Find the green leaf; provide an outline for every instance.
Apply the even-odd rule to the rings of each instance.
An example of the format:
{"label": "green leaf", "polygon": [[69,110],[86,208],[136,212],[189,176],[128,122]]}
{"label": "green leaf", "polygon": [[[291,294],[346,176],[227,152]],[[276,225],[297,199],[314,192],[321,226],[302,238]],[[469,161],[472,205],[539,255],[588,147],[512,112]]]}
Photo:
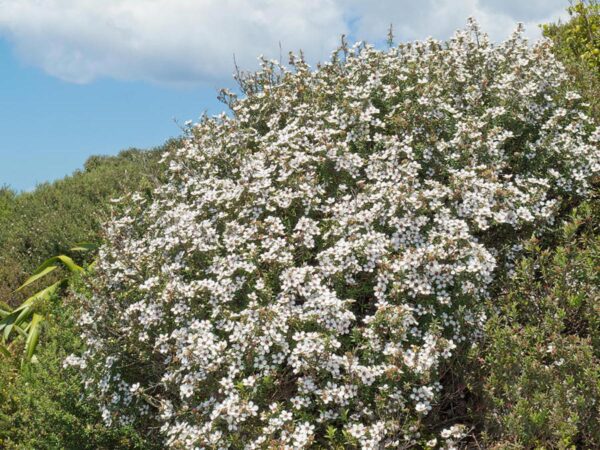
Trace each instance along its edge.
{"label": "green leaf", "polygon": [[76,245],[69,250],[72,251],[77,251],[81,252],[88,251],[96,250],[98,247],[98,245],[93,243],[84,242],[80,243],[74,244]]}
{"label": "green leaf", "polygon": [[33,317],[28,330],[28,334],[25,346],[25,350],[26,352],[25,357],[26,361],[31,361],[38,343],[41,329],[40,323],[44,320],[42,316],[36,313]]}
{"label": "green leaf", "polygon": [[32,306],[30,305],[32,304],[28,305],[24,308],[20,309],[20,311],[15,321],[14,322],[15,325],[19,325],[30,315],[32,311]]}
{"label": "green leaf", "polygon": [[19,326],[15,325],[14,328],[14,329],[21,337],[26,338],[27,338],[27,334],[23,328]]}
{"label": "green leaf", "polygon": [[330,425],[329,425],[326,430],[326,439],[332,441],[335,439],[337,430],[334,426]]}
{"label": "green leaf", "polygon": [[15,292],[17,292],[23,289],[37,280],[57,269],[58,268],[57,264],[52,266],[45,267],[41,270],[40,271],[41,266],[36,271],[33,275],[28,278]]}
{"label": "green leaf", "polygon": [[13,328],[21,324],[31,313],[33,311],[32,306],[35,301],[40,301],[49,299],[58,289],[65,280],[60,280],[35,294],[27,299],[10,313],[0,321],[0,331],[3,331],[3,340],[7,342],[13,329]]}
{"label": "green leaf", "polygon": [[50,258],[40,265],[36,270],[15,292],[17,292],[60,267],[58,263],[62,263],[71,273],[81,272],[85,269],[78,265],[69,257],[65,255],[61,255]]}
{"label": "green leaf", "polygon": [[84,270],[81,266],[80,266],[75,263],[70,257],[64,255],[60,255],[56,257],[56,258],[62,262],[69,270],[72,273],[85,271]]}
{"label": "green leaf", "polygon": [[14,312],[16,312],[31,304],[36,301],[41,300],[46,300],[50,298],[50,297],[67,281],[63,279],[58,281],[27,298],[22,304],[15,308]]}
{"label": "green leaf", "polygon": [[0,346],[0,354],[4,355],[6,357],[10,357],[11,355],[11,354],[5,346],[1,345]]}
{"label": "green leaf", "polygon": [[13,327],[14,327],[17,315],[13,313],[1,321],[0,326],[0,330],[4,329],[3,330],[3,342],[7,342]]}
{"label": "green leaf", "polygon": [[17,315],[11,314],[12,315],[2,320],[2,323],[0,323],[0,330],[3,330],[2,340],[6,343],[8,340],[12,331],[14,330],[21,335],[25,337],[26,335],[25,331],[21,328],[17,322]]}
{"label": "green leaf", "polygon": [[568,303],[571,307],[575,308],[579,308],[582,304],[585,297],[583,294],[579,293],[576,294],[568,296]]}

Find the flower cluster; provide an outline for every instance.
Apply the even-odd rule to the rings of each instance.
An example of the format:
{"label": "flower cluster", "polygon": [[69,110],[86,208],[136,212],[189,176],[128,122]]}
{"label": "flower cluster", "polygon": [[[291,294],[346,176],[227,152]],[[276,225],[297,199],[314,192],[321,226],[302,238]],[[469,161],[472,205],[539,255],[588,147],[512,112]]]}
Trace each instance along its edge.
{"label": "flower cluster", "polygon": [[529,46],[518,30],[505,42],[493,45],[472,21],[445,43],[433,40],[403,44],[383,52],[363,44],[337,49],[330,61],[312,69],[300,58],[290,55],[290,66],[263,60],[263,69],[240,80],[245,97],[222,93],[233,114],[204,119],[191,127],[185,144],[165,155],[169,179],[148,198],[135,194],[106,228],[106,241],[83,300],[85,353],[69,361],[83,369],[87,384],[108,422],[137,423],[141,417],[157,425],[168,448],[301,448],[338,443],[370,448],[442,445],[453,447],[465,434],[458,424],[440,432],[427,428],[424,418],[436,408],[445,388],[439,371],[454,353],[477,337],[485,319],[481,303],[493,293],[497,274],[508,271],[523,239],[534,229],[550,223],[565,197],[584,195],[600,167],[598,148],[600,131],[584,113],[578,95],[567,91],[564,71],[552,55],[548,40]]}

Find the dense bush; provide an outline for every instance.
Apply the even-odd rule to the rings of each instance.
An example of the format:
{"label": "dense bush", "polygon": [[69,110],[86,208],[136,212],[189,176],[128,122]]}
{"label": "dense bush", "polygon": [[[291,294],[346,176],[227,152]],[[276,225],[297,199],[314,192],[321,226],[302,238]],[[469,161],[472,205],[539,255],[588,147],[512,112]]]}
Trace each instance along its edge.
{"label": "dense bush", "polygon": [[81,381],[77,373],[63,370],[63,360],[71,352],[80,351],[81,343],[73,324],[73,309],[65,299],[45,303],[43,312],[46,317],[46,329],[41,338],[43,342],[37,354],[38,363],[25,366],[22,371],[18,370],[20,357],[0,359],[0,448],[8,450],[55,450],[138,449],[153,449],[152,443],[145,441],[131,429],[127,427],[109,429],[103,425],[97,406],[84,400]]}
{"label": "dense bush", "polygon": [[569,18],[567,22],[560,22],[543,25],[543,34],[554,42],[554,50],[560,60],[565,64],[572,79],[589,103],[591,113],[600,118],[600,3],[596,0],[583,1],[578,0],[568,8]]}
{"label": "dense bush", "polygon": [[206,118],[191,129],[188,141],[168,154],[170,180],[148,197],[136,194],[107,228],[96,274],[80,293],[83,310],[79,320],[87,348],[81,357],[71,356],[68,363],[83,370],[91,398],[100,403],[106,424],[131,425],[149,434],[157,427],[168,447],[299,448],[310,446],[453,446],[468,432],[458,419],[443,408],[448,392],[445,374],[452,366],[452,354],[470,346],[482,334],[487,300],[501,289],[527,237],[551,223],[559,210],[588,193],[591,178],[600,168],[598,149],[600,131],[586,115],[546,40],[529,47],[517,33],[500,45],[492,45],[473,23],[446,43],[430,40],[381,51],[362,45],[340,48],[329,62],[312,71],[302,60],[291,56],[292,71],[266,61],[262,71],[240,80],[246,99],[224,92],[234,117]]}
{"label": "dense bush", "polygon": [[597,73],[600,69],[600,5],[597,0],[582,1],[578,0],[567,9],[569,16],[569,21],[565,23],[560,22],[543,26],[544,34],[555,42],[558,55],[562,60],[585,64],[592,71]]}
{"label": "dense bush", "polygon": [[[597,186],[591,199],[582,205],[556,230],[548,235],[539,233],[526,245],[526,255],[517,265],[516,276],[508,280],[501,295],[493,300],[488,308],[491,317],[486,326],[484,339],[473,348],[461,377],[462,390],[471,404],[470,418],[479,435],[479,441],[492,448],[600,448],[600,300],[600,237],[600,206]],[[571,76],[570,83],[580,91],[597,124],[600,120],[600,27],[600,8],[596,1],[574,3],[569,9],[570,21],[544,25],[544,34],[554,41],[554,51]]]}
{"label": "dense bush", "polygon": [[[495,282],[486,289],[493,295],[472,309],[490,316],[473,348],[459,343],[450,358],[441,358],[431,380],[437,376],[443,390],[431,402],[429,413],[416,416],[409,403],[403,412],[404,428],[415,437],[399,445],[432,446],[437,433],[446,436],[471,432],[461,444],[486,448],[599,448],[600,298],[598,230],[600,229],[598,200],[587,202],[559,232],[544,228],[536,229],[537,238],[525,244],[525,259],[516,259],[514,271],[494,270]],[[70,300],[40,303],[38,311],[46,316],[38,362],[19,370],[20,347],[11,358],[0,355],[0,447],[11,449],[152,448],[153,444],[162,447],[160,440],[154,440],[154,417],[141,418],[136,425],[142,436],[129,425],[119,426],[119,420],[113,420],[112,427],[103,426],[93,395],[86,402],[78,370],[63,370],[62,361],[69,352],[79,354],[83,349],[72,322],[74,311]],[[22,281],[28,272],[46,257],[63,251],[77,240],[90,240],[99,235],[99,222],[108,216],[108,199],[134,189],[149,193],[159,174],[158,163],[160,151],[145,153],[126,151],[119,157],[93,157],[86,163],[85,170],[55,184],[42,185],[35,192],[18,195],[8,188],[0,189],[0,300],[17,299],[6,295]],[[591,107],[586,109],[598,119],[600,72],[592,67],[599,41],[589,38],[597,35],[598,3],[576,4],[571,9],[569,22],[545,26],[544,34],[555,42],[552,50],[565,66],[570,77],[569,88],[576,88]],[[358,407],[351,398],[347,405],[336,408],[342,416],[337,420],[325,417],[315,428],[315,446],[347,446],[356,442],[347,424]],[[258,379],[254,387],[236,384],[243,400],[272,394],[280,408],[287,404],[298,377],[284,372]],[[159,381],[154,390],[139,391],[154,408],[162,406],[154,400],[165,402],[174,399],[174,412],[180,415],[179,427],[195,422],[195,410],[186,410],[186,404],[195,406],[187,397],[185,404],[171,382],[170,392]],[[357,319],[369,313],[371,285],[333,287],[361,303],[359,309],[351,309]],[[165,372],[160,359],[141,368],[133,366],[124,381],[155,380]],[[260,119],[251,118],[250,125],[262,134],[269,128],[270,103],[254,100]],[[315,92],[312,82],[295,86],[298,98],[294,106],[322,95],[325,103],[332,96],[323,91]],[[252,95],[271,95],[260,78],[242,80],[246,91]],[[494,238],[506,239],[505,230],[497,225],[476,235],[487,247]],[[133,364],[148,356],[153,349],[130,342],[126,348],[141,355],[126,355]],[[205,268],[202,254],[195,254],[183,280],[194,280],[198,275],[190,271]],[[360,341],[348,342],[356,336],[338,338],[344,349],[365,356]],[[419,308],[419,305],[430,306],[431,298],[404,299],[401,292],[394,301]],[[207,313],[191,302],[196,311],[186,316],[180,324],[166,324],[170,331],[180,327],[183,335],[186,317]],[[294,263],[315,264],[316,258],[306,248]],[[293,410],[293,419],[298,423],[313,420],[315,414]],[[237,444],[248,437],[242,433],[259,421],[255,417],[241,424]],[[243,297],[250,288],[234,298],[234,315],[248,305]],[[580,200],[576,198],[561,198],[555,205],[565,211]],[[409,373],[396,379],[405,384],[401,391],[412,387],[408,384],[421,381]],[[194,163],[181,175],[197,178],[200,172]],[[362,157],[375,150],[375,144],[363,143]],[[519,230],[518,240],[530,234],[531,225]],[[172,153],[169,158],[178,164],[190,162]],[[363,188],[352,181],[347,183],[349,193]],[[385,112],[376,95],[370,102]],[[317,237],[314,253],[325,249]],[[278,268],[270,268],[271,274],[262,274],[277,279]],[[289,320],[290,329],[307,325]],[[277,434],[269,444],[278,445],[282,440]],[[293,212],[288,218],[293,223],[301,213]],[[522,141],[502,148],[518,149]],[[323,167],[323,176],[331,174],[331,168]],[[250,108],[241,108],[251,116],[256,113]],[[436,319],[422,314],[419,321]],[[92,297],[82,286],[83,298]],[[116,329],[120,326],[119,321],[108,324]],[[391,131],[403,129],[395,122]],[[258,301],[269,301],[266,292]],[[449,444],[437,435],[438,444]],[[277,73],[263,73],[265,77],[275,77]],[[399,105],[404,98],[389,100]],[[353,328],[360,331],[360,323],[354,322]],[[147,233],[141,220],[140,233]],[[448,122],[449,134],[455,124]],[[343,61],[344,49],[337,55]],[[368,70],[360,73],[367,80]],[[256,404],[262,410],[266,402]]]}
{"label": "dense bush", "polygon": [[526,257],[520,261],[512,282],[506,286],[507,293],[494,301],[496,309],[486,326],[485,339],[473,349],[472,364],[467,373],[472,391],[477,394],[474,417],[483,418],[482,433],[489,446],[496,445],[503,448],[600,448],[600,202],[596,200],[580,206],[565,223],[557,240],[551,240],[552,246],[547,248],[535,238],[526,246]]}

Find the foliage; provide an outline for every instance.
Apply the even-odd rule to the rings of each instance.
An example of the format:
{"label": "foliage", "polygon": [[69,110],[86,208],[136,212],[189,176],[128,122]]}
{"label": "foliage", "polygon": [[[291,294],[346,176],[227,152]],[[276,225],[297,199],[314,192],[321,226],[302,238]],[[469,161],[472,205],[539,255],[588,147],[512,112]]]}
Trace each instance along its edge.
{"label": "foliage", "polygon": [[[18,194],[7,188],[0,189],[0,301],[0,309],[4,310],[3,317],[14,311],[25,313],[21,338],[14,339],[12,334],[5,336],[11,340],[0,355],[0,448],[15,449],[108,449],[151,448],[150,443],[142,441],[131,429],[109,430],[98,424],[100,420],[95,406],[82,400],[81,381],[77,373],[63,370],[62,362],[66,355],[80,348],[80,343],[72,323],[73,308],[62,304],[64,290],[60,290],[61,298],[57,297],[58,287],[66,284],[65,271],[52,269],[57,259],[50,260],[38,275],[45,275],[46,287],[56,286],[40,296],[31,283],[19,292],[14,291],[42,260],[67,249],[69,244],[82,240],[99,240],[101,228],[99,224],[110,216],[110,199],[124,195],[133,190],[152,190],[161,174],[159,159],[163,151],[177,143],[173,141],[160,148],[146,152],[128,150],[115,157],[91,157],[83,170],[56,182],[41,185],[31,192]],[[35,364],[22,364],[24,357],[34,360]],[[23,300],[34,297],[34,301]],[[41,345],[35,345],[38,338]]]}
{"label": "foliage", "polygon": [[472,365],[468,371],[470,388],[477,393],[474,417],[483,417],[482,430],[489,446],[495,445],[501,448],[600,448],[600,201],[596,200],[580,206],[563,226],[556,245],[544,248],[536,238],[527,245],[527,256],[521,260],[507,294],[494,302],[498,308],[486,326],[486,338],[473,352]]}
{"label": "foliage", "polygon": [[[569,114],[589,103],[588,112],[598,121],[600,110],[600,75],[598,55],[598,2],[572,4],[569,22],[545,25],[544,32],[571,78],[566,82],[556,67],[546,70],[513,39],[512,53],[499,66],[480,31],[466,40],[459,62],[447,63],[434,43],[420,44],[381,55],[368,48],[341,48],[319,77],[296,58],[294,74],[265,61],[264,71],[239,79],[248,99],[240,100],[226,92],[222,96],[234,110],[235,120],[204,121],[193,129],[188,142],[172,142],[153,152],[126,151],[117,157],[92,157],[80,173],[21,195],[0,187],[0,300],[3,329],[11,312],[28,310],[21,333],[0,356],[0,449],[144,449],[189,446],[191,442],[221,438],[227,446],[240,447],[262,430],[271,437],[262,445],[281,446],[286,442],[329,448],[368,447],[381,432],[390,443],[427,448],[450,447],[465,437],[481,448],[600,448],[600,279],[599,204],[597,198],[580,205],[569,220],[554,230],[543,226],[584,198],[552,180],[540,193],[553,201],[553,207],[532,220],[503,225],[496,214],[513,206],[494,204],[489,213],[461,212],[469,237],[456,245],[436,227],[434,208],[465,206],[468,195],[427,197],[450,183],[459,191],[470,185],[448,175],[466,167],[474,172],[472,203],[487,183],[501,184],[495,175],[522,174],[562,162],[542,149],[528,162],[527,150],[540,135],[540,124],[562,105]],[[42,259],[65,251],[71,242],[101,238],[100,222],[109,218],[110,198],[141,191],[110,226],[100,278],[81,283],[78,272],[68,278],[81,294],[82,316],[65,290],[23,305],[23,298],[35,296],[28,285],[22,298],[11,294]],[[459,289],[473,279],[455,277],[448,305],[436,304],[437,285],[432,295],[412,292],[461,263],[451,254],[433,276],[430,270],[447,247],[457,250],[472,238],[496,261],[491,284],[472,275],[482,292],[465,296]],[[539,99],[512,102],[499,89],[501,77],[512,77],[513,97],[533,95],[525,87],[537,70],[549,78],[547,91],[558,103],[550,108]],[[388,179],[424,204],[418,209],[377,177],[403,166],[402,177]],[[377,223],[378,207],[389,200],[406,225]],[[160,151],[169,149],[170,183],[153,194],[160,172]],[[417,155],[390,150],[390,134],[414,139],[405,145]],[[446,142],[462,147],[458,161],[446,158],[438,147]],[[35,364],[20,365],[21,355],[40,338]],[[438,63],[440,55],[449,77],[424,69],[422,60]],[[383,266],[411,258],[413,266],[399,275]],[[88,353],[79,358],[84,349],[72,320],[76,314],[87,337]],[[109,360],[113,364],[103,380],[88,373]],[[96,404],[110,402],[123,393],[116,407],[99,414]],[[210,435],[198,426],[208,423],[205,410],[215,413]],[[504,167],[481,146],[503,151]],[[98,388],[83,392],[79,370]],[[377,280],[392,274],[391,287],[381,293]],[[52,268],[48,285],[68,283]],[[389,64],[393,55],[401,55],[408,71]],[[510,204],[516,192],[507,192],[495,190],[500,200]],[[537,237],[524,244],[525,258],[519,260],[520,244],[534,230]],[[384,245],[391,233],[392,240],[412,235],[398,247]],[[341,205],[336,213],[322,206],[327,197]],[[515,134],[495,142],[495,127]],[[504,115],[484,114],[495,107],[506,107]],[[344,319],[350,323],[348,332],[335,330]],[[410,220],[417,216],[430,220],[423,227]],[[336,273],[323,273],[326,257]],[[389,370],[378,375],[373,361]],[[226,376],[225,357],[235,369]],[[406,170],[405,162],[419,165],[414,172]],[[216,248],[200,248],[204,241],[216,243]],[[118,371],[114,365],[124,361],[131,365]],[[563,147],[572,152],[574,142],[561,142]],[[432,364],[420,372],[413,363]],[[426,354],[427,338],[437,339]],[[476,64],[492,63],[477,73]],[[401,405],[390,414],[390,401]],[[475,320],[490,316],[484,327]],[[232,359],[232,348],[244,356]],[[216,215],[215,221],[195,222]],[[473,125],[482,116],[483,128]],[[64,360],[76,368],[63,369]]]}
{"label": "foliage", "polygon": [[[554,235],[540,235],[528,243],[524,259],[518,263],[515,276],[509,279],[503,295],[490,303],[489,309],[491,317],[486,326],[485,339],[474,348],[465,367],[454,368],[470,404],[470,417],[481,442],[491,448],[600,448],[600,410],[600,296],[598,291],[600,268],[600,204],[596,197],[580,206]],[[600,120],[599,6],[596,1],[575,3],[568,10],[571,19],[565,23],[548,24],[543,27],[544,35],[554,41],[554,51],[571,76],[570,83],[580,91],[596,121]]]}
{"label": "foliage", "polygon": [[150,151],[127,150],[114,157],[93,157],[88,160],[84,169],[56,182],[39,185],[34,191],[17,194],[6,188],[0,190],[0,300],[17,306],[31,292],[26,289],[21,297],[12,293],[22,282],[43,260],[64,252],[75,242],[99,242],[100,224],[110,217],[110,199],[121,196],[133,190],[151,190],[156,184],[161,170],[158,162],[162,151],[176,144],[175,140],[160,148]]}
{"label": "foliage", "polygon": [[301,58],[291,57],[292,70],[264,60],[263,69],[240,80],[246,99],[224,92],[234,117],[206,118],[192,128],[184,145],[168,153],[170,179],[150,196],[135,195],[121,205],[122,212],[108,223],[95,275],[88,280],[79,319],[87,351],[69,358],[69,364],[82,369],[92,399],[100,403],[105,424],[132,425],[149,433],[159,428],[167,447],[271,448],[416,446],[453,448],[468,432],[456,416],[441,420],[448,391],[444,373],[453,355],[477,341],[483,330],[486,303],[508,277],[526,238],[552,224],[560,210],[588,194],[592,178],[598,174],[600,130],[584,112],[577,92],[572,92],[547,40],[529,47],[518,32],[499,45],[491,44],[474,22],[447,42],[430,40],[379,51],[367,46],[341,47],[330,62],[312,71]]}
{"label": "foliage", "polygon": [[0,448],[8,450],[57,450],[139,449],[148,450],[154,448],[152,442],[146,441],[128,427],[109,429],[103,426],[97,407],[82,397],[83,391],[79,375],[74,371],[63,369],[63,360],[71,352],[79,351],[81,343],[73,323],[74,312],[69,299],[54,299],[45,303],[40,312],[46,319],[44,323],[45,331],[41,336],[42,343],[37,352],[38,363],[25,365],[21,371],[18,357],[2,359],[0,366]]}
{"label": "foliage", "polygon": [[600,73],[600,4],[597,0],[583,1],[579,0],[568,8],[570,18],[568,22],[547,24],[543,26],[543,34],[554,42],[557,55],[561,62],[565,64],[578,87],[590,105],[590,110],[595,117],[600,117]]}
{"label": "foliage", "polygon": [[[65,268],[67,272],[63,277],[53,282],[32,295],[15,308],[0,305],[0,326],[1,338],[6,350],[10,352],[10,348],[15,342],[11,335],[11,331],[25,339],[25,345],[23,363],[32,361],[39,340],[40,330],[44,317],[36,311],[41,303],[48,301],[51,297],[59,295],[68,284],[71,278],[68,274],[73,275],[85,273],[93,268],[94,263],[80,267],[71,257],[64,255],[58,255],[47,260],[38,267],[34,272],[16,291],[22,290],[53,273],[58,269]],[[83,243],[71,249],[72,252],[85,252],[96,249],[96,245],[88,243]]]}
{"label": "foliage", "polygon": [[543,26],[544,34],[557,42],[559,55],[563,60],[576,60],[587,65],[591,71],[600,71],[600,4],[595,0],[588,1],[590,2],[578,1],[572,5],[567,10],[571,19],[565,24],[547,24]]}

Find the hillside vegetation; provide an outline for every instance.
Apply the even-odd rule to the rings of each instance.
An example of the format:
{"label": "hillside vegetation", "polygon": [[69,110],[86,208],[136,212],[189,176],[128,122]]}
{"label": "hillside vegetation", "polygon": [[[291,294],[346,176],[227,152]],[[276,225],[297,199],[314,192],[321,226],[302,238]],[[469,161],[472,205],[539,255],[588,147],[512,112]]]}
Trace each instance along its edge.
{"label": "hillside vegetation", "polygon": [[[154,150],[126,150],[115,156],[96,156],[89,158],[83,169],[59,181],[39,185],[31,192],[17,193],[7,188],[0,189],[0,301],[16,306],[35,286],[20,293],[13,292],[44,259],[67,251],[76,242],[100,242],[102,238],[101,224],[110,218],[111,200],[127,194],[133,190],[150,191],[156,187],[163,171],[159,162],[163,152],[178,142],[172,141]],[[135,448],[136,437],[126,430],[121,433],[108,430],[98,425],[100,417],[93,406],[81,401],[81,390],[78,377],[62,371],[62,360],[72,351],[81,347],[73,327],[72,308],[55,297],[56,301],[38,305],[36,309],[48,319],[43,323],[42,345],[37,356],[38,364],[19,370],[20,346],[15,347],[14,357],[2,359],[0,366],[0,448],[38,449],[121,448]],[[53,274],[51,282],[61,276]],[[149,448],[145,443],[138,448]]]}
{"label": "hillside vegetation", "polygon": [[85,241],[99,242],[102,223],[110,217],[110,198],[117,198],[133,190],[152,190],[157,184],[161,173],[158,162],[162,153],[170,146],[177,144],[173,141],[160,148],[148,151],[132,150],[123,151],[117,156],[94,156],[87,161],[83,169],[61,180],[37,186],[35,190],[18,194],[7,188],[0,189],[0,281],[0,300],[12,299],[10,293],[19,286],[31,271],[45,259],[65,251],[75,243]]}

